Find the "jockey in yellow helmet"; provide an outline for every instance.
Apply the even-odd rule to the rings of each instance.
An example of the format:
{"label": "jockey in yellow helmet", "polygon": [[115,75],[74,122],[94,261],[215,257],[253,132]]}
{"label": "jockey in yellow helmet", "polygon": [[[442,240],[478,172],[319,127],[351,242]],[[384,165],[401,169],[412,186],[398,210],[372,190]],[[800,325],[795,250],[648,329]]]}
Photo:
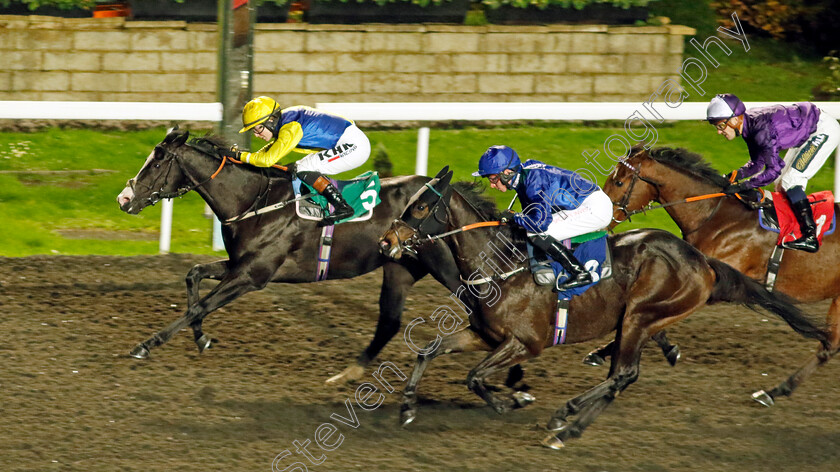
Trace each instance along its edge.
{"label": "jockey in yellow helmet", "polygon": [[353,209],[324,175],[332,175],[351,170],[364,164],[369,157],[371,148],[369,139],[351,120],[306,106],[293,106],[281,110],[276,101],[268,97],[260,96],[247,103],[242,114],[243,128],[238,132],[243,133],[250,130],[258,137],[269,142],[257,152],[240,152],[237,157],[244,162],[261,167],[270,167],[293,151],[309,154],[288,167],[290,171],[325,197],[335,208],[334,212],[323,220],[320,225],[328,225],[353,215]]}

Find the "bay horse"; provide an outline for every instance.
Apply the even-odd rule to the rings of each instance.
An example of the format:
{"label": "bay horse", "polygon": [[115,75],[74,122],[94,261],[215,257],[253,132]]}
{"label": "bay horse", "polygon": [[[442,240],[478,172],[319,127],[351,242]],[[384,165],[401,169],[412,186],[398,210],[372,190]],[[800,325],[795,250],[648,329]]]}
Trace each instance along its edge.
{"label": "bay horse", "polygon": [[[555,449],[562,447],[564,440],[578,437],[618,395],[638,378],[642,348],[651,336],[708,304],[723,302],[762,307],[782,318],[802,335],[826,342],[826,333],[783,297],[766,291],[763,286],[720,261],[707,257],[677,236],[662,230],[646,229],[610,236],[608,241],[613,254],[612,275],[569,302],[565,343],[572,344],[593,340],[615,331],[616,346],[607,379],[588,391],[570,400],[555,412],[547,426],[554,432],[543,440],[542,445]],[[455,352],[490,351],[489,355],[469,372],[466,385],[500,414],[534,400],[515,393],[509,397],[498,396],[484,384],[488,376],[538,355],[555,343],[553,326],[558,303],[557,296],[549,287],[536,285],[528,269],[511,275],[503,282],[485,267],[505,267],[499,259],[490,265],[490,242],[509,241],[509,252],[526,254],[523,230],[502,226],[497,229],[472,229],[477,226],[500,225],[496,222],[471,224],[476,221],[498,219],[495,203],[479,196],[477,189],[459,184],[455,191],[450,184],[452,171],[425,184],[411,200],[400,221],[396,219],[380,242],[381,250],[396,259],[437,238],[444,238],[456,260],[462,280],[484,284],[480,291],[472,284],[469,291],[474,300],[469,326],[433,342],[420,351],[402,398],[401,421],[404,426],[415,420],[417,409],[417,386],[430,361],[440,355]],[[430,264],[434,255],[418,251],[416,257]],[[475,280],[475,274],[484,274],[484,279]],[[570,415],[578,415],[574,422],[569,422]]]}
{"label": "bay horse", "polygon": [[[720,192],[729,182],[698,155],[684,149],[656,148],[649,151],[641,147],[634,147],[628,158],[617,165],[608,177],[603,189],[615,203],[613,227],[626,218],[630,212],[641,209],[651,202],[670,204],[665,210],[681,230],[684,239],[707,256],[722,260],[753,279],[760,280],[764,278],[770,256],[777,240],[777,234],[760,228],[756,211],[748,208],[735,198],[719,198],[676,204],[687,198]],[[753,394],[753,399],[766,406],[772,406],[778,396],[790,396],[797,386],[818,367],[829,361],[840,350],[840,231],[824,237],[823,244],[818,253],[813,254],[795,250],[786,250],[776,280],[775,289],[801,302],[811,302],[833,299],[827,315],[829,343],[820,345],[814,355],[792,375],[769,391],[759,390]],[[840,212],[840,206],[835,205],[835,213]]]}
{"label": "bay horse", "polygon": [[[182,316],[165,328],[136,346],[129,355],[139,358],[149,357],[150,350],[167,342],[181,329],[188,325],[193,329],[194,340],[201,352],[210,347],[211,338],[202,332],[202,320],[210,313],[249,292],[263,289],[269,282],[302,283],[314,281],[321,230],[314,221],[298,218],[293,204],[281,209],[223,225],[221,233],[229,259],[194,266],[186,276],[188,308]],[[136,214],[163,198],[172,198],[194,190],[202,197],[221,221],[232,220],[258,207],[293,200],[295,195],[288,175],[276,169],[264,169],[248,165],[225,164],[226,160],[212,150],[229,146],[218,137],[196,138],[188,142],[189,133],[175,128],[156,146],[136,176],[130,180],[117,199],[121,209],[130,214]],[[370,344],[360,355],[356,363],[330,379],[328,383],[351,380],[362,376],[363,370],[399,330],[401,316],[408,291],[414,283],[429,273],[454,293],[460,284],[452,256],[443,244],[428,246],[429,253],[435,253],[436,264],[430,267],[417,260],[394,261],[380,254],[377,241],[393,219],[399,216],[409,197],[430,178],[421,175],[381,179],[380,202],[368,221],[342,223],[334,227],[331,261],[327,278],[331,280],[355,277],[383,267],[383,280],[379,301],[380,310],[376,331]],[[204,297],[199,296],[199,282],[208,278],[220,281]]]}

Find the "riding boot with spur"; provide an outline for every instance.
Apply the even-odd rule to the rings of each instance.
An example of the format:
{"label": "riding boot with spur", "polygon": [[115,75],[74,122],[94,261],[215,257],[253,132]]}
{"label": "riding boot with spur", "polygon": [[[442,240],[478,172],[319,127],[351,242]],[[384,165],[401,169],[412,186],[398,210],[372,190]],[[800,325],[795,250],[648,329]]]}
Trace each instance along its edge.
{"label": "riding boot with spur", "polygon": [[563,291],[587,285],[593,282],[592,276],[574,256],[570,250],[553,238],[547,235],[537,235],[528,237],[531,242],[560,264],[568,274],[569,278],[563,284],[556,287],[558,291]]}
{"label": "riding boot with spur", "polygon": [[793,210],[800,225],[800,231],[802,235],[800,238],[794,241],[782,244],[782,247],[789,249],[796,249],[814,253],[819,250],[819,242],[817,238],[817,229],[809,200],[807,198],[792,203]]}
{"label": "riding boot with spur", "polygon": [[320,227],[332,225],[338,221],[353,216],[354,210],[346,201],[338,190],[328,179],[318,172],[305,171],[297,173],[301,180],[308,184],[327,200],[334,208],[333,213],[323,218],[318,224]]}

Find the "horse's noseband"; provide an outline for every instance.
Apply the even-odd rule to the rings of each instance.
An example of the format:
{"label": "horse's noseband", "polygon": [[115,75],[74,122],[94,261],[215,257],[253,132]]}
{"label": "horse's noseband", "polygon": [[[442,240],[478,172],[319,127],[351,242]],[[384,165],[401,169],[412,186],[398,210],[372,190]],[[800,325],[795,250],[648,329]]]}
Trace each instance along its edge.
{"label": "horse's noseband", "polygon": [[632,195],[636,183],[640,180],[653,186],[657,192],[657,199],[661,195],[660,184],[641,175],[640,168],[637,168],[628,163],[624,159],[619,163],[632,170],[632,179],[626,191],[619,202],[614,202],[613,205],[615,206],[625,214],[626,218],[625,220],[618,220],[613,216],[613,221],[617,223],[621,223],[624,221],[632,221],[631,216],[640,212],[640,210],[630,210],[626,207]]}

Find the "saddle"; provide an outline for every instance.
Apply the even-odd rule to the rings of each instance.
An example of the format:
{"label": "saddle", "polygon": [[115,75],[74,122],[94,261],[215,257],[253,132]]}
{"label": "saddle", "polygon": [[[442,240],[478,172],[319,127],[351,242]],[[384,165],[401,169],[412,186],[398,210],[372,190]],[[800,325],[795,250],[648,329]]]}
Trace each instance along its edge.
{"label": "saddle", "polygon": [[[781,243],[798,239],[801,235],[798,222],[791,208],[788,199],[779,193],[770,193],[772,204],[759,209],[758,216],[759,225],[764,229],[779,234],[776,245],[771,254],[766,271],[764,284],[766,289],[772,292],[774,287],[785,250],[781,247]],[[817,236],[821,245],[823,236],[833,233],[836,226],[836,215],[834,211],[834,199],[831,191],[823,191],[807,196],[811,203],[814,219],[817,224]],[[830,219],[830,225],[824,225]]]}
{"label": "saddle", "polygon": [[[337,222],[337,223],[365,221],[372,217],[374,207],[381,202],[379,195],[380,189],[380,181],[377,171],[368,171],[352,179],[342,180],[330,179],[331,183],[339,190],[344,198],[354,210],[353,216]],[[296,178],[292,182],[296,199],[296,214],[303,219],[319,221],[329,214],[332,210],[326,199],[304,182]]]}
{"label": "saddle", "polygon": [[602,280],[612,276],[612,258],[611,251],[607,242],[606,231],[597,231],[561,241],[566,247],[571,249],[574,255],[592,275],[593,283],[584,286],[562,291],[557,288],[565,282],[569,277],[560,264],[552,260],[541,250],[535,247],[529,241],[527,248],[529,259],[529,266],[535,281],[538,285],[553,286],[558,295],[558,299],[567,300],[573,296],[581,294]]}
{"label": "saddle", "polygon": [[[777,245],[798,239],[801,235],[799,224],[790,206],[788,199],[780,193],[772,192],[772,205],[760,208],[758,212],[759,225],[766,230],[779,234]],[[823,236],[834,233],[836,225],[836,216],[834,210],[834,199],[832,191],[821,191],[808,196],[812,209],[814,220],[817,225],[817,236],[821,245]],[[826,225],[829,220],[830,224]]]}

